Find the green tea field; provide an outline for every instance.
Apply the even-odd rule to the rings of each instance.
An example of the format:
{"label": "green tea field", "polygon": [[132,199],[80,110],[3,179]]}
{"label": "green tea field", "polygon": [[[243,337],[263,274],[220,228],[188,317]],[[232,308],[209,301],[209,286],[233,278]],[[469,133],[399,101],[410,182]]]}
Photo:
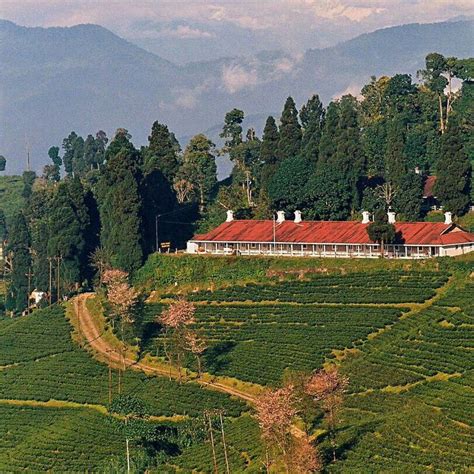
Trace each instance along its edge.
{"label": "green tea field", "polygon": [[[120,381],[122,393],[138,395],[146,405],[153,427],[189,434],[167,438],[154,448],[155,463],[147,468],[149,472],[213,472],[214,457],[203,420],[204,413],[222,411],[225,415],[225,446],[216,426],[214,452],[218,472],[226,472],[226,454],[231,472],[264,472],[265,453],[254,416],[252,399],[261,387],[279,387],[291,373],[310,372],[329,363],[337,364],[350,381],[337,431],[337,461],[331,462],[329,440],[317,412],[305,425],[325,461],[324,472],[468,472],[474,468],[473,442],[474,384],[474,316],[472,268],[470,260],[394,268],[390,262],[370,263],[367,268],[335,263],[324,272],[295,273],[300,262],[282,262],[277,276],[258,261],[249,269],[229,258],[242,277],[237,281],[223,280],[215,283],[188,276],[186,285],[140,283],[153,292],[134,328],[142,361],[165,368],[167,336],[155,319],[171,302],[184,296],[196,305],[196,321],[193,326],[209,344],[203,355],[203,380],[197,380],[195,358],[184,360],[189,373],[185,380],[142,373],[139,366],[125,371]],[[110,425],[108,408],[109,386],[116,396],[119,382],[117,367],[112,369],[110,386],[108,367],[92,349],[93,341],[78,343],[78,325],[72,326],[62,307],[53,307],[17,319],[0,319],[0,413],[1,417],[0,470],[123,472],[123,439]],[[139,445],[133,447],[135,472],[142,472]],[[161,265],[177,265],[173,256],[161,260]],[[194,423],[200,429],[188,431],[188,426]]]}

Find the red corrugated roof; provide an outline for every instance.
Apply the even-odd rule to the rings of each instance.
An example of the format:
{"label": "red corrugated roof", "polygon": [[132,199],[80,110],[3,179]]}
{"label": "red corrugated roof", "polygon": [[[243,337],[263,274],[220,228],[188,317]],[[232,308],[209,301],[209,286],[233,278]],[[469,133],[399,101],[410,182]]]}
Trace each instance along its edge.
{"label": "red corrugated roof", "polygon": [[[355,221],[304,221],[298,224],[291,221],[286,221],[275,225],[275,241],[293,243],[345,243],[366,244],[371,243],[367,233],[367,224]],[[474,235],[458,228],[454,225],[434,222],[401,222],[395,224],[396,231],[400,233],[403,240],[406,244],[419,245],[436,245],[457,244],[474,242]],[[220,225],[206,234],[195,235],[193,239],[197,241],[236,242],[273,242],[274,223],[270,220],[234,220]]]}

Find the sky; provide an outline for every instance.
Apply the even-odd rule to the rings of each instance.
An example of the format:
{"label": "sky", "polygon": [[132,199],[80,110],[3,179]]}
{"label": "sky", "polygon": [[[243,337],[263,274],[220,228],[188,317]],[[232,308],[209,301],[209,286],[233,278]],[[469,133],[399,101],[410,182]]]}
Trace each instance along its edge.
{"label": "sky", "polygon": [[[260,49],[281,48],[291,51],[300,51],[313,47],[330,46],[342,40],[383,27],[415,22],[435,22],[458,17],[474,15],[474,2],[470,0],[0,0],[0,17],[25,26],[70,26],[81,23],[95,23],[108,28],[121,36],[136,42],[153,46],[153,41],[162,46],[165,40],[188,46],[194,42],[204,44],[214,38],[225,37],[226,27],[234,43],[246,34],[251,35],[255,43],[263,43]],[[233,36],[237,30],[241,35]]]}

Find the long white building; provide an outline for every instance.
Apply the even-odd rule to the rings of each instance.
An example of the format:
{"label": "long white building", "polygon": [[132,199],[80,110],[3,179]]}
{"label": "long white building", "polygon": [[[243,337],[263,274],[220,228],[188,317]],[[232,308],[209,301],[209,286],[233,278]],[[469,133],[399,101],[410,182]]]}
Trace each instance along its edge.
{"label": "long white building", "polygon": [[[362,221],[303,221],[300,212],[296,210],[294,220],[286,220],[283,212],[279,210],[277,220],[234,220],[232,211],[227,211],[227,221],[207,233],[195,235],[187,244],[187,252],[194,254],[224,254],[327,257],[374,258],[381,256],[381,248],[379,244],[371,241],[367,232],[367,227],[370,223],[370,214],[364,211]],[[396,222],[395,213],[389,212],[388,220],[395,225],[397,236],[396,243],[384,245],[384,257],[413,259],[443,256],[453,256],[465,254],[474,250],[474,234],[468,232],[452,222],[451,213],[445,213],[445,222]]]}

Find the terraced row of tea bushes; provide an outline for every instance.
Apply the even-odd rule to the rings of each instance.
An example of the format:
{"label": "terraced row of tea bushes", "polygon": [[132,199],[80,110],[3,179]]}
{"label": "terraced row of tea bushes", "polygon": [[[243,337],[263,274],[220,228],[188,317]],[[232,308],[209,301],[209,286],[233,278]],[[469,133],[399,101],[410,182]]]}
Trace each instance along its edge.
{"label": "terraced row of tea bushes", "polygon": [[33,312],[28,319],[26,317],[13,319],[5,318],[0,318],[0,366],[20,362],[31,361],[54,354],[65,352],[72,350],[74,346],[70,336],[71,327],[64,316],[63,309],[59,307],[54,307],[48,310]]}
{"label": "terraced row of tea bushes", "polygon": [[469,472],[474,464],[474,457],[471,447],[474,440],[471,428],[452,421],[438,410],[416,401],[408,399],[389,415],[369,423],[370,428],[364,433],[363,429],[367,429],[367,421],[362,421],[359,427],[357,442],[351,450],[342,452],[342,459],[328,468],[328,472],[366,472],[370,465],[370,472],[408,472],[412,473],[437,472]]}
{"label": "terraced row of tea bushes", "polygon": [[462,312],[454,313],[445,308],[439,307],[432,307],[413,317],[403,320],[398,323],[390,330],[362,348],[362,353],[356,356],[345,364],[347,372],[352,374],[352,389],[356,391],[382,387],[389,385],[403,385],[415,382],[440,373],[450,374],[463,373],[467,367],[474,367],[474,334],[472,326],[465,323],[471,319]]}
{"label": "terraced row of tea bushes", "polygon": [[210,346],[205,354],[204,363],[205,370],[215,374],[232,376],[243,380],[264,384],[279,384],[286,369],[312,370],[320,366],[333,349],[341,349],[362,343],[368,334],[395,322],[403,312],[400,308],[346,307],[325,307],[307,306],[281,305],[228,305],[224,306],[206,305],[199,306],[196,314],[198,322],[196,327],[202,331]]}
{"label": "terraced row of tea bushes", "polygon": [[75,409],[40,407],[26,407],[12,406],[0,404],[0,472],[18,472],[27,470],[31,472],[90,472],[102,465],[103,461],[115,454],[123,453],[123,441],[111,428],[110,424],[106,423],[106,416],[90,409]]}
{"label": "terraced row of tea bushes", "polygon": [[[212,291],[208,290],[190,294],[189,299],[193,301],[251,301],[256,302],[269,301],[305,303],[395,303],[422,302],[434,296],[435,289],[446,283],[448,279],[448,274],[444,272],[399,272],[354,273],[346,275],[312,276],[309,280],[301,281],[284,281],[271,284],[248,284],[244,286],[229,287]],[[173,295],[162,295],[167,298]]]}
{"label": "terraced row of tea bushes", "polygon": [[461,308],[465,314],[470,316],[470,317],[474,318],[474,281],[467,281],[464,285],[451,287],[440,301],[437,302],[437,304],[442,306],[457,307]]}
{"label": "terraced row of tea bushes", "polygon": [[378,472],[469,472],[474,465],[474,456],[470,447],[474,444],[474,400],[472,396],[474,384],[474,330],[469,277],[467,273],[463,279],[459,277],[437,304],[398,322],[390,329],[362,346],[359,353],[343,361],[342,369],[351,377],[350,393],[345,402],[343,434],[348,438],[341,444],[357,441],[350,450],[342,452],[342,460],[329,468],[333,472],[364,472],[367,466]]}
{"label": "terraced row of tea bushes", "polygon": [[[74,401],[79,403],[108,404],[108,367],[95,361],[88,353],[76,347],[71,340],[69,323],[65,320],[62,308],[56,307],[49,310],[38,311],[28,317],[19,318],[12,324],[4,324],[0,333],[0,350],[3,366],[7,360],[10,365],[0,370],[0,398],[38,400],[45,401],[51,399]],[[122,382],[123,392],[140,393],[140,396],[148,406],[151,414],[160,415],[188,414],[192,416],[201,415],[204,409],[224,408],[230,416],[238,416],[245,408],[244,404],[221,393],[205,389],[194,383],[180,384],[162,377],[148,377],[142,373],[128,370],[124,373]],[[27,356],[34,337],[38,348],[44,348],[44,351],[32,351],[42,357]],[[114,370],[113,377],[113,393],[117,394],[118,376]],[[48,346],[49,335],[53,335]],[[20,334],[16,339],[15,334]]]}

